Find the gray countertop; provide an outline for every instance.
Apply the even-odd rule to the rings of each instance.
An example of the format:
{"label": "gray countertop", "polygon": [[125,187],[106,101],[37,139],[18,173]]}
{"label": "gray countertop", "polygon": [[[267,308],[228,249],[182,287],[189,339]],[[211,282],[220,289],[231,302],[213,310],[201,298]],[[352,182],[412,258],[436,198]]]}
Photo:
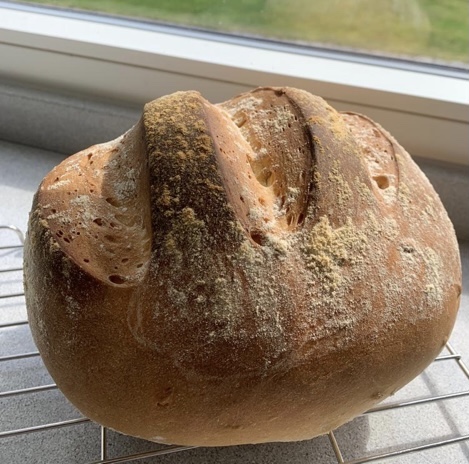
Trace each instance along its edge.
{"label": "gray countertop", "polygon": [[[0,463],[5,464],[59,464],[100,462],[100,427],[90,422],[84,422],[61,428],[9,435],[9,431],[82,417],[55,388],[46,391],[5,396],[0,393]],[[335,435],[346,462],[357,462],[364,457],[432,443],[469,434],[469,396],[465,396],[377,412],[361,416],[337,430]],[[33,194],[45,173],[62,160],[63,156],[55,153],[0,141],[0,225],[14,225],[25,231]],[[201,448],[137,460],[142,463],[218,463],[237,464],[246,463],[319,464],[338,463],[329,439],[325,436],[304,442],[215,448]],[[469,382],[455,360],[435,361],[424,373],[383,404],[409,401],[418,398],[435,397],[469,390]],[[53,383],[38,356],[0,361],[0,392],[4,392]],[[410,454],[404,454],[385,461],[418,464],[423,463],[463,464],[469,462],[469,440]],[[464,281],[461,308],[450,342],[469,365],[469,296],[469,245],[461,241]],[[36,351],[27,324],[0,328],[0,357]],[[157,449],[168,450],[168,448],[107,431],[108,462],[116,462],[113,458]],[[24,297],[18,296],[10,298],[0,298],[0,325],[25,319]],[[0,273],[0,296],[22,292],[22,271]],[[0,250],[0,269],[21,267],[22,261],[21,249]],[[0,247],[20,243],[14,232],[0,229]]]}

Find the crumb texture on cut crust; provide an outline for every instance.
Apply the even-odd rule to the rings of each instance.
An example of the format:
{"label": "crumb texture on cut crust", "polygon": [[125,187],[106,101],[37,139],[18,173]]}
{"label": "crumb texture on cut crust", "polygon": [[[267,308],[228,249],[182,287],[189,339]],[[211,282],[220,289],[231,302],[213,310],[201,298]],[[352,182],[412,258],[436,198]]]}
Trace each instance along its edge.
{"label": "crumb texture on cut crust", "polygon": [[[256,188],[249,189],[244,196],[242,191],[239,198],[244,202],[252,201],[247,207],[250,218],[255,224],[252,228],[258,235],[262,235],[262,229],[270,229],[281,235],[281,230],[291,231],[302,224],[305,218],[312,181],[312,175],[314,163],[314,153],[303,115],[284,92],[274,92],[267,90],[259,90],[258,92],[236,98],[219,105],[220,109],[224,110],[233,123],[225,123],[228,128],[228,141],[223,138],[224,132],[215,130],[215,143],[219,143],[219,149],[231,163],[230,151],[234,159],[241,159],[244,166],[238,166],[230,172],[231,176],[240,170],[248,172],[249,180],[253,181],[252,177],[257,181]],[[240,183],[243,189],[249,186],[249,181]],[[217,129],[222,127],[223,120],[217,125]],[[267,209],[267,219],[263,213]]]}
{"label": "crumb texture on cut crust", "polygon": [[394,203],[396,197],[399,184],[399,175],[394,142],[390,140],[378,125],[365,116],[353,113],[342,113],[342,118],[352,133],[355,141],[359,146],[369,172],[370,176],[373,181],[373,186],[382,197],[385,203],[391,205]]}
{"label": "crumb texture on cut crust", "polygon": [[41,214],[50,229],[53,239],[68,257],[72,259],[78,266],[102,281],[114,285],[123,286],[134,285],[141,281],[149,265],[151,246],[151,238],[149,188],[147,164],[141,148],[142,141],[138,129],[133,129],[113,141],[91,147],[70,157],[54,169],[44,180],[39,191]]}

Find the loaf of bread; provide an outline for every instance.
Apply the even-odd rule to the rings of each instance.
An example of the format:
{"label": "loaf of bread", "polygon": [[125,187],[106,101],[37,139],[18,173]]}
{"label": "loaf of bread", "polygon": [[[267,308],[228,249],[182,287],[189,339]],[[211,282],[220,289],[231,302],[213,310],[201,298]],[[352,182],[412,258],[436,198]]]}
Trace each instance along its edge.
{"label": "loaf of bread", "polygon": [[214,106],[196,92],[179,92],[148,103],[138,124],[116,140],[91,147],[66,159],[46,176],[34,198],[25,248],[25,291],[31,329],[45,365],[65,396],[87,417],[116,431],[162,443],[211,446],[309,439],[332,430],[386,398],[418,375],[442,349],[453,327],[461,291],[461,273],[458,248],[453,228],[435,191],[407,153],[384,129],[363,115],[337,112],[321,98],[293,88],[260,88]]}

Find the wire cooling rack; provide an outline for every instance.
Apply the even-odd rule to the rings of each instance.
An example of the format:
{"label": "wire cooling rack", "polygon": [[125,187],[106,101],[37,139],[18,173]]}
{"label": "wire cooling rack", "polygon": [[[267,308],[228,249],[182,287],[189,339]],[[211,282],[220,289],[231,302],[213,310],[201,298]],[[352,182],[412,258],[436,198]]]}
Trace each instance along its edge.
{"label": "wire cooling rack", "polygon": [[[421,453],[427,450],[444,447],[469,441],[469,434],[459,434],[441,439],[426,439],[420,440],[421,444],[413,446],[402,446],[389,451],[367,454],[348,459],[339,438],[341,428],[328,434],[329,445],[338,464],[359,464],[400,457],[414,453]],[[95,426],[99,445],[99,459],[93,461],[87,460],[83,464],[110,464],[134,462],[149,458],[154,458],[151,462],[158,463],[161,456],[176,453],[182,453],[195,447],[154,445],[158,449],[136,453],[109,457],[109,433],[115,433],[102,426]],[[0,233],[12,235],[5,245],[0,246],[0,284],[7,275],[21,275],[22,269],[21,265],[4,266],[12,261],[7,259],[7,254],[16,253],[16,262],[20,264],[24,239],[24,235],[20,229],[14,226],[0,226]],[[436,403],[442,403],[448,400],[465,397],[469,397],[469,390],[422,396],[401,401],[393,401],[382,404],[366,412],[363,416],[377,415],[406,408],[417,408],[427,404]],[[38,425],[9,429],[0,431],[0,457],[2,453],[2,441],[14,437],[27,437],[22,446],[28,446],[28,437],[41,432],[47,433],[57,429],[70,428],[73,434],[73,428],[86,423],[92,423],[89,419],[82,417],[45,423]],[[51,383],[24,388],[18,388],[0,392],[0,403],[14,398],[27,400],[28,396],[43,392],[57,390],[56,384]],[[467,381],[469,381],[469,370],[462,358],[450,343],[447,343],[445,352],[435,359],[432,365],[439,363],[455,363]],[[36,350],[17,354],[9,354],[0,356],[0,364],[16,362],[30,358],[38,358],[39,354]],[[27,319],[21,319],[0,323],[0,334],[5,330],[29,325]],[[21,286],[17,291],[0,293],[0,302],[15,299],[24,298]],[[186,461],[181,455],[181,463]],[[2,426],[2,415],[0,419],[0,426]],[[50,462],[42,460],[34,462]],[[401,427],[408,427],[405,423]],[[469,383],[464,384],[469,388]],[[24,301],[20,304],[24,307]]]}

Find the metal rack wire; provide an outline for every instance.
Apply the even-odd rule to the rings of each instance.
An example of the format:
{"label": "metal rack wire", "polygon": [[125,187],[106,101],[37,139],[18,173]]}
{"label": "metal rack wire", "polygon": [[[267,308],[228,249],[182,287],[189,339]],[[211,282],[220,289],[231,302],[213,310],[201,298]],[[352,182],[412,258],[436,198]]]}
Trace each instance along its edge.
{"label": "metal rack wire", "polygon": [[[408,447],[404,446],[394,451],[366,455],[351,459],[347,459],[337,437],[337,433],[333,431],[328,434],[329,442],[338,464],[362,464],[390,458],[394,458],[412,453],[418,453],[431,449],[469,441],[469,434],[438,440],[432,440],[422,445]],[[112,464],[134,462],[146,458],[156,458],[163,455],[174,453],[181,453],[195,447],[179,446],[165,446],[154,450],[134,454],[122,455],[110,458],[108,451],[108,429],[100,425],[100,459],[86,464]],[[419,406],[430,403],[441,402],[456,398],[469,397],[469,389],[459,392],[425,396],[406,401],[386,403],[378,406],[366,412],[365,415],[378,414],[386,411]],[[91,421],[83,416],[78,418],[9,430],[0,432],[0,453],[2,448],[2,439],[33,434],[63,428],[73,427]],[[55,390],[58,388],[54,383],[0,392],[0,401],[9,398],[26,396],[35,393]],[[469,382],[469,370],[461,356],[448,341],[446,347],[448,354],[443,354],[435,359],[433,363],[450,362],[456,363]],[[0,226],[0,232],[7,232],[16,237],[17,242],[0,247],[0,253],[22,249],[24,241],[24,236],[21,230],[14,226]],[[39,356],[39,352],[33,351],[23,353],[0,356],[0,363],[6,363]],[[0,323],[0,331],[11,327],[27,326],[28,320],[19,320],[11,322]],[[22,271],[22,267],[1,267],[2,260],[0,254],[0,278],[10,273],[18,273]],[[0,295],[0,301],[24,297],[24,292],[11,292]]]}

